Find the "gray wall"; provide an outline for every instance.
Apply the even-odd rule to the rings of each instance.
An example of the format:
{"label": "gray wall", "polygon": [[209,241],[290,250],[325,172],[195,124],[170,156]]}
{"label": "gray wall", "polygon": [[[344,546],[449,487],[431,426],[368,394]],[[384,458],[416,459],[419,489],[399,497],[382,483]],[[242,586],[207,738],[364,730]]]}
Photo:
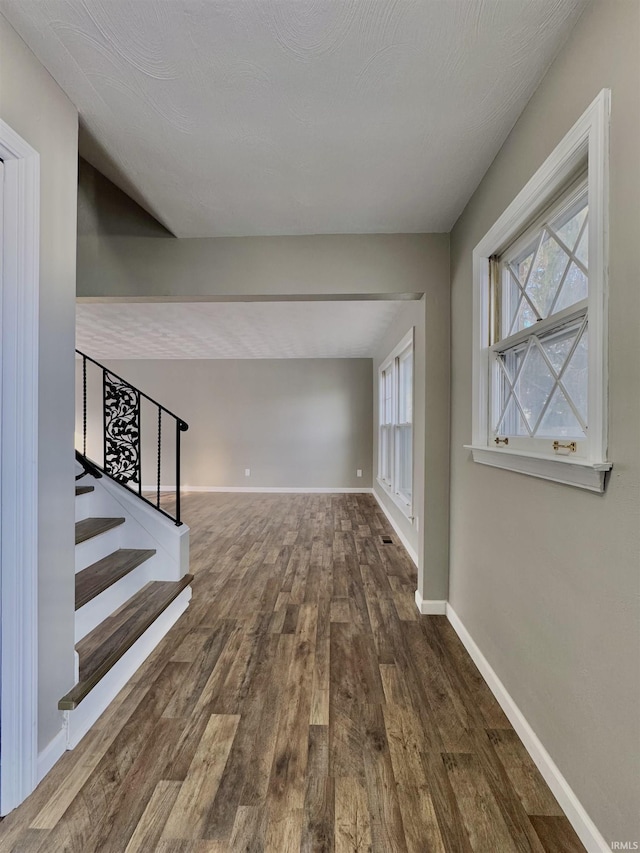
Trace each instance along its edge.
{"label": "gray wall", "polygon": [[448,279],[449,239],[447,234],[403,235],[327,235],[280,237],[193,238],[185,239],[110,235],[102,228],[99,234],[80,235],[78,243],[78,297],[170,297],[177,298],[234,296],[422,293]]}
{"label": "gray wall", "polygon": [[[590,5],[540,86],[452,232],[452,402],[451,567],[450,602],[607,840],[640,840],[640,671],[638,656],[640,645],[640,289],[638,285],[638,237],[640,233],[640,4],[635,0],[608,0]],[[471,442],[472,249],[603,87],[612,88],[609,347],[610,355],[610,459],[615,463],[606,495],[600,496],[569,487],[474,464],[463,445]]]}
{"label": "gray wall", "polygon": [[75,292],[77,169],[77,113],[71,103],[0,14],[0,116],[40,154],[41,188],[39,383],[38,395],[39,415],[39,684],[38,744],[43,749],[61,728],[61,716],[57,708],[58,699],[74,684],[74,457],[73,453]]}
{"label": "gray wall", "polygon": [[[370,359],[249,359],[245,360],[124,360],[107,362],[112,369],[188,422],[189,430],[182,435],[182,483],[191,486],[370,488],[372,484],[372,384]],[[155,483],[156,442],[154,430],[142,452],[148,463],[143,471],[144,484]],[[174,457],[170,449],[163,458],[162,484],[173,485]],[[90,422],[88,455],[100,454],[97,423]],[[244,468],[251,468],[251,477],[244,477]],[[364,472],[360,479],[355,475],[358,467]],[[143,408],[143,419],[150,422]]]}

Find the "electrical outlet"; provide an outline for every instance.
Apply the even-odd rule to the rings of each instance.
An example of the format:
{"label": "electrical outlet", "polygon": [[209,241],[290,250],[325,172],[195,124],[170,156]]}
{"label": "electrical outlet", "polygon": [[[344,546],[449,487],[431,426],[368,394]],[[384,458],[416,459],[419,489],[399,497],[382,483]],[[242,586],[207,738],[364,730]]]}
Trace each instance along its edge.
{"label": "electrical outlet", "polygon": [[245,477],[250,477],[251,473],[251,472],[250,468],[245,468]]}
{"label": "electrical outlet", "polygon": [[356,474],[357,477],[362,477],[362,469],[357,469]]}

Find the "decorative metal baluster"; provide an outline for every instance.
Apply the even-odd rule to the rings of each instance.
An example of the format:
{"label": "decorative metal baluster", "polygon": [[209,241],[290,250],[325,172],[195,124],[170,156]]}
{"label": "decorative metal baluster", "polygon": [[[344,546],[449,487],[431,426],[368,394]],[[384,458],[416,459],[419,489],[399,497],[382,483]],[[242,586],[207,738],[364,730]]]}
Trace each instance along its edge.
{"label": "decorative metal baluster", "polygon": [[103,369],[104,431],[104,471],[125,486],[140,479],[140,396],[138,391],[119,377]]}
{"label": "decorative metal baluster", "polygon": [[87,378],[86,374],[87,368],[87,360],[84,354],[82,358],[83,362],[83,456],[86,457],[87,433]]}
{"label": "decorative metal baluster", "polygon": [[156,505],[159,509],[160,503],[160,490],[161,468],[161,423],[162,409],[158,406],[158,439],[157,462],[157,501]]}
{"label": "decorative metal baluster", "polygon": [[108,417],[107,412],[107,399],[106,376],[106,372],[104,368],[102,368],[102,375],[103,393],[102,397],[103,405],[103,470],[108,473],[110,473],[107,462],[107,421]]}
{"label": "decorative metal baluster", "polygon": [[142,452],[142,405],[140,401],[138,416],[139,441],[138,458],[138,495],[142,497],[142,458],[141,460]]}
{"label": "decorative metal baluster", "polygon": [[181,474],[180,469],[180,435],[182,423],[176,419],[176,511],[176,524],[180,525],[180,478]]}

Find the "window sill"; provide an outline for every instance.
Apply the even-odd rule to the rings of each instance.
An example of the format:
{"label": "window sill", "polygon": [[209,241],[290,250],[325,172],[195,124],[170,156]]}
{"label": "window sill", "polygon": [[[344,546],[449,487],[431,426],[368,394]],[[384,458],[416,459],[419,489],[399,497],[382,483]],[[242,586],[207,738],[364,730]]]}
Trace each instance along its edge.
{"label": "window sill", "polygon": [[612,463],[590,463],[584,460],[572,459],[565,457],[548,457],[526,452],[482,446],[464,445],[465,449],[471,450],[475,462],[581,488],[600,493],[604,493],[606,473],[612,468]]}
{"label": "window sill", "polygon": [[376,477],[377,482],[386,494],[402,512],[406,516],[409,521],[413,523],[412,505],[405,502],[402,497],[394,493],[388,484],[378,477]]}

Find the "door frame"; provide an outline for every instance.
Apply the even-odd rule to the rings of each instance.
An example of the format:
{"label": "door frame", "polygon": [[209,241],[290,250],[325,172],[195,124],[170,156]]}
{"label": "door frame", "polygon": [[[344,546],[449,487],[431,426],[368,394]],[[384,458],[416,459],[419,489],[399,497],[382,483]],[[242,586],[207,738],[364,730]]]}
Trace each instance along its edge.
{"label": "door frame", "polygon": [[0,534],[1,660],[0,689],[1,740],[0,771],[0,814],[4,815],[17,806],[33,791],[37,783],[38,661],[38,392],[40,155],[5,122],[0,118],[0,157],[3,161],[3,174],[0,285],[0,355]]}

